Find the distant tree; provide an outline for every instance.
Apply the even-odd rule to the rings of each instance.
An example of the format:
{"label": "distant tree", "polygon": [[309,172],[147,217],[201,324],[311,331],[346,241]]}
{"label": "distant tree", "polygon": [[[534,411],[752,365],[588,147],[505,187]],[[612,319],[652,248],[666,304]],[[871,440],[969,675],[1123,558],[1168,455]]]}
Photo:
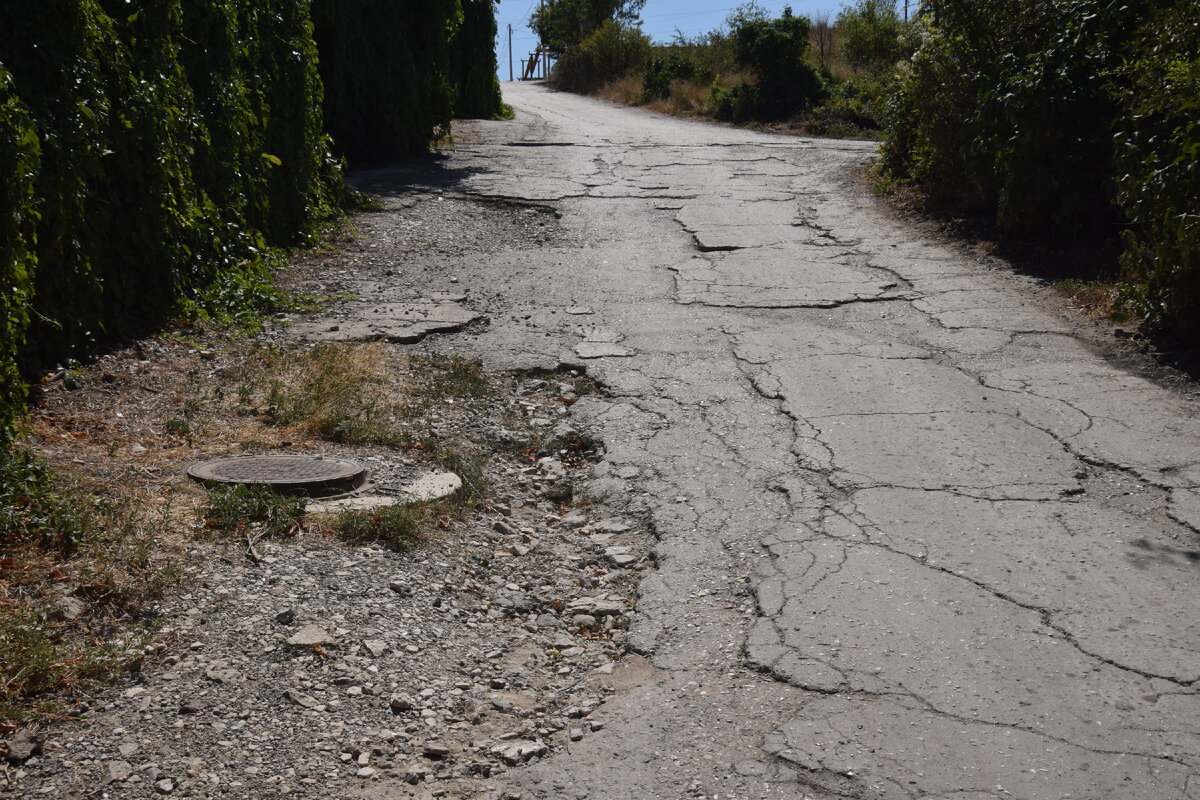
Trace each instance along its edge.
{"label": "distant tree", "polygon": [[911,55],[914,48],[911,26],[902,20],[897,10],[897,0],[859,0],[852,6],[845,6],[836,19],[838,37],[841,41],[843,54],[847,61],[855,66],[878,69],[884,69],[891,66],[900,59]]}
{"label": "distant tree", "polygon": [[732,33],[736,61],[752,72],[756,80],[755,84],[744,83],[730,89],[725,102],[719,103],[718,115],[736,121],[755,117],[766,120],[778,120],[809,107],[819,99],[824,90],[820,77],[804,59],[810,42],[810,23],[807,18],[794,16],[790,7],[786,6],[778,19],[751,18],[737,26]]}
{"label": "distant tree", "polygon": [[835,28],[831,21],[831,16],[829,10],[822,10],[815,13],[812,18],[811,29],[811,42],[816,49],[820,61],[823,65],[833,53],[835,41]]}
{"label": "distant tree", "polygon": [[640,21],[640,12],[647,0],[548,0],[531,18],[529,26],[538,36],[541,44],[559,53],[579,44],[607,22],[613,22],[626,26],[637,25]]}

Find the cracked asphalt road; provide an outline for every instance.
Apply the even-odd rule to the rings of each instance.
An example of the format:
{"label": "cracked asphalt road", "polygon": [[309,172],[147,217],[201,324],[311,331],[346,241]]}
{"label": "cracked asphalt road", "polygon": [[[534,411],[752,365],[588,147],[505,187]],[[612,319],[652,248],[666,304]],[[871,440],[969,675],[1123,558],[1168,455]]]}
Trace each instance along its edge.
{"label": "cracked asphalt road", "polygon": [[[470,267],[458,278],[468,293],[492,295],[492,323],[463,345],[498,368],[585,364],[609,395],[575,405],[573,414],[601,434],[609,452],[589,490],[609,502],[646,510],[656,534],[659,570],[642,585],[632,640],[645,657],[626,666],[623,690],[606,704],[604,731],[512,778],[525,798],[1200,798],[1200,430],[1196,402],[1105,361],[1026,279],[921,236],[858,188],[856,173],[872,156],[872,144],[779,137],[664,118],[522,84],[505,86],[518,120],[464,125],[448,167],[457,193],[555,209],[564,239]],[[630,466],[642,475],[632,492],[610,474]]]}

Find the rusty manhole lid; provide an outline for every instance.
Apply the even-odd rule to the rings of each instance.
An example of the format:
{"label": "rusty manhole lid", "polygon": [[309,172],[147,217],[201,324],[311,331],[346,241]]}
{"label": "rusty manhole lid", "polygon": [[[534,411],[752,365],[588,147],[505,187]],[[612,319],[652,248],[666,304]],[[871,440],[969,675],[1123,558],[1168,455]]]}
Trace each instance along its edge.
{"label": "rusty manhole lid", "polygon": [[362,484],[365,477],[365,469],[355,462],[340,458],[305,455],[259,455],[220,459],[195,465],[187,471],[190,477],[210,487],[222,484],[266,485],[280,492],[300,492],[311,496],[350,491]]}

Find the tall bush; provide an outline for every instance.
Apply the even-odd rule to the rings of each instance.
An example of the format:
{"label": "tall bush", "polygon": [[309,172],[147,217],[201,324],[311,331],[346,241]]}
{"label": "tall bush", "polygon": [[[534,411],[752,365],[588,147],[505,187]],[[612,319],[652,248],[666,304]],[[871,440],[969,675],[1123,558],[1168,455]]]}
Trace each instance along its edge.
{"label": "tall bush", "polygon": [[0,298],[0,446],[0,459],[9,444],[12,427],[23,406],[26,391],[17,364],[18,349],[23,345],[29,321],[28,309],[35,266],[36,223],[35,194],[36,177],[40,166],[40,146],[31,117],[13,90],[11,77],[0,63],[0,285],[4,286]]}
{"label": "tall bush", "polygon": [[499,83],[494,45],[497,32],[495,5],[498,0],[462,0],[462,22],[451,40],[451,74],[454,90],[454,115],[459,118],[495,118],[503,113],[503,104]]}
{"label": "tall bush", "polygon": [[583,42],[607,23],[615,23],[621,28],[637,27],[640,12],[647,0],[550,0],[542,3],[539,8],[530,18],[529,26],[537,35],[540,44],[561,55]]}
{"label": "tall bush", "polygon": [[772,20],[754,16],[741,20],[734,29],[732,35],[737,63],[752,72],[756,80],[754,84],[744,82],[714,98],[718,117],[738,121],[754,118],[769,121],[783,119],[810,107],[821,98],[825,88],[821,78],[805,58],[810,42],[810,23],[807,18],[794,16],[790,7],[785,7],[782,16]]}
{"label": "tall bush", "polygon": [[1176,334],[1195,347],[1200,343],[1200,16],[1192,2],[1178,2],[1148,18],[1138,29],[1116,85],[1121,112],[1115,125],[1117,200],[1132,224],[1124,233],[1125,247],[1122,262],[1126,283],[1123,299],[1148,327]]}
{"label": "tall bush", "polygon": [[15,92],[37,137],[41,158],[33,188],[37,211],[29,312],[32,321],[19,359],[26,370],[70,356],[81,357],[95,342],[138,335],[161,325],[180,304],[247,275],[261,276],[263,247],[299,242],[322,217],[333,213],[340,185],[339,166],[328,157],[328,141],[320,127],[320,88],[306,0],[130,0],[9,0],[0,6],[0,60],[13,76],[5,91]]}
{"label": "tall bush", "polygon": [[380,3],[375,0],[314,0],[312,9],[325,93],[324,120],[340,151],[360,161],[383,161],[405,154],[427,151],[432,137],[448,131],[453,108],[453,88],[450,77],[451,37],[463,19],[459,0],[430,0]]}
{"label": "tall bush", "polygon": [[551,75],[550,84],[556,88],[568,91],[587,93],[594,90],[606,83],[617,79],[630,72],[641,71],[649,59],[650,51],[650,40],[638,29],[608,19],[580,43],[564,52],[557,62]]}
{"label": "tall bush", "polygon": [[[849,64],[862,68],[868,68],[878,71],[891,68],[899,59],[910,56],[915,48],[915,42],[910,24],[904,22],[897,11],[897,0],[858,0],[854,5],[844,7],[836,19],[836,29],[843,55]],[[832,36],[824,36],[822,41]]]}
{"label": "tall bush", "polygon": [[1119,64],[1121,48],[1137,20],[1139,4],[1112,0],[933,0],[925,5],[928,28],[925,43],[915,55],[893,107],[884,149],[885,167],[895,177],[911,176],[925,183],[936,201],[955,209],[992,213],[1001,232],[1025,234],[1054,230],[1076,235],[1114,223],[1111,126],[1117,113],[1107,81]]}

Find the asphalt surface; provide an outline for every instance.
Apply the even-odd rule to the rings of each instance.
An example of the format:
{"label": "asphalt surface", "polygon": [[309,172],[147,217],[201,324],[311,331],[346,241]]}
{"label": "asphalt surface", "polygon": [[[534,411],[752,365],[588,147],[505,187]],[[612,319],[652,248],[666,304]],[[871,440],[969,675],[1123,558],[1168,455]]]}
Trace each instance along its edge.
{"label": "asphalt surface", "polygon": [[[505,86],[516,121],[464,125],[444,170],[445,192],[555,211],[561,236],[469,268],[456,278],[468,297],[491,297],[496,313],[468,344],[493,367],[583,366],[607,388],[607,397],[577,403],[572,414],[601,435],[609,452],[589,490],[609,503],[643,509],[654,525],[659,570],[642,585],[631,639],[639,653],[617,674],[625,683],[604,709],[605,730],[519,774],[507,790],[527,798],[1200,798],[1200,428],[1195,400],[1107,362],[1033,281],[916,233],[860,187],[859,171],[874,153],[869,143],[797,139],[675,120],[524,85]],[[641,475],[633,494],[606,474],[620,470]]]}

